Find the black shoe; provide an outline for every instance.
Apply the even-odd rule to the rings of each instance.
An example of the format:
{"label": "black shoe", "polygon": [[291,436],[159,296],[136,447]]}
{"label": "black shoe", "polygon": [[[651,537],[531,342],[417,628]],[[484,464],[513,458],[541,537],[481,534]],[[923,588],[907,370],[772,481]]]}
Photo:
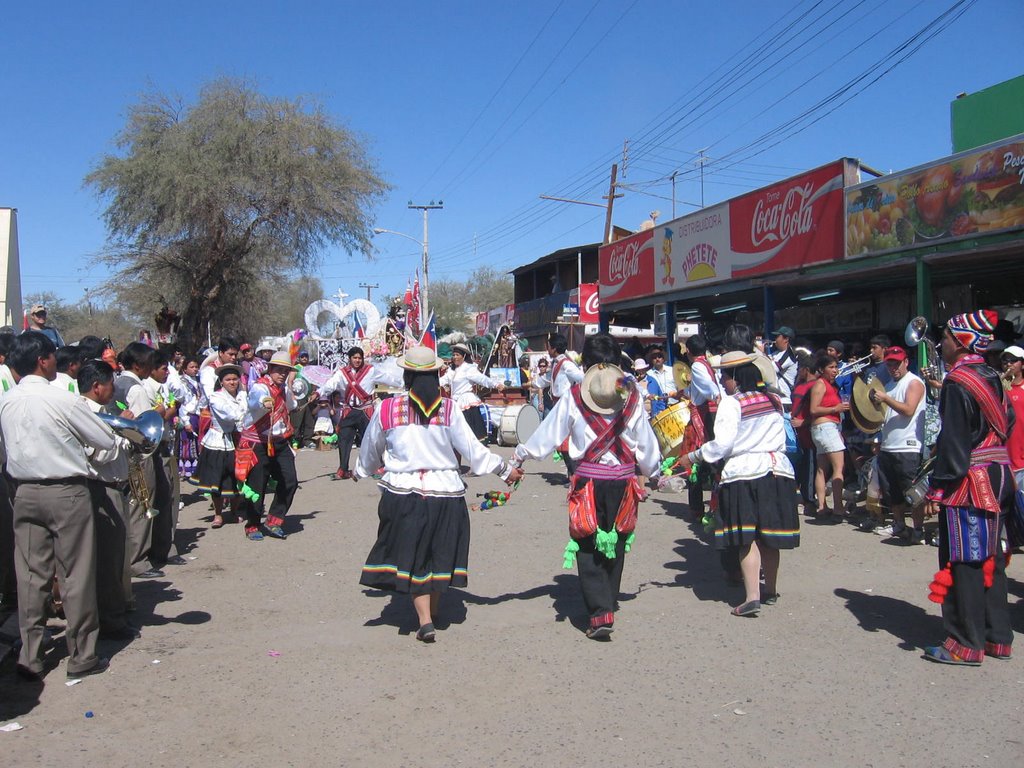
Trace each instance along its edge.
{"label": "black shoe", "polygon": [[435,642],[435,631],[433,623],[429,623],[421,626],[416,633],[416,640],[427,643],[431,643]]}
{"label": "black shoe", "polygon": [[595,640],[609,640],[614,627],[610,625],[590,626],[586,632],[586,637]]}
{"label": "black shoe", "polygon": [[142,633],[136,628],[127,624],[117,629],[101,629],[99,633],[99,638],[105,640],[124,641],[128,641],[140,638]]}
{"label": "black shoe", "polygon": [[176,555],[169,558],[165,564],[166,565],[184,565],[189,562],[183,557],[179,555]]}
{"label": "black shoe", "polygon": [[143,579],[152,579],[165,577],[165,573],[161,570],[156,568],[150,568],[150,569],[134,576],[134,578]]}
{"label": "black shoe", "polygon": [[85,670],[73,673],[68,670],[67,677],[69,680],[80,679],[84,677],[100,674],[106,671],[109,667],[109,660],[105,658],[99,658],[93,666]]}
{"label": "black shoe", "polygon": [[15,672],[19,678],[27,682],[42,682],[45,673],[38,673],[23,665],[17,663]]}

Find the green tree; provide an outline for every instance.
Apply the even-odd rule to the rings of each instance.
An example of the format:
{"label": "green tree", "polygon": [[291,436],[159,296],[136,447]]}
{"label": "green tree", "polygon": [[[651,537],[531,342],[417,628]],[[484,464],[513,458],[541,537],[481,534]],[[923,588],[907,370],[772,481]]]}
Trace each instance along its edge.
{"label": "green tree", "polygon": [[296,273],[307,274],[318,264],[322,250],[331,244],[370,257],[371,209],[388,188],[367,156],[360,139],[327,116],[319,103],[263,96],[250,83],[225,78],[206,85],[193,107],[154,92],[130,108],[126,125],[115,139],[120,155],[105,155],[84,181],[107,203],[104,213],[110,246],[103,259],[118,271],[110,283],[121,297],[133,291],[150,294],[150,314],[164,304],[177,308],[183,318],[181,334],[184,345],[194,345],[206,336],[207,322],[221,328],[237,327],[243,318],[265,311],[277,286]]}
{"label": "green tree", "polygon": [[481,266],[474,270],[466,284],[465,288],[467,309],[473,312],[481,312],[501,307],[513,301],[514,293],[513,281],[511,275],[499,272],[490,266]]}

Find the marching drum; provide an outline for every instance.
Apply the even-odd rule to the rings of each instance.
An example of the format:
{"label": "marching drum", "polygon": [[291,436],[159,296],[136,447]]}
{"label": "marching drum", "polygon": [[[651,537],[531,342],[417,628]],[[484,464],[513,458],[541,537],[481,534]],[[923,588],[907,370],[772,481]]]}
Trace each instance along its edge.
{"label": "marching drum", "polygon": [[690,421],[689,403],[684,401],[670,406],[655,417],[651,423],[664,457],[675,456],[679,455],[684,441],[686,429]]}
{"label": "marching drum", "polygon": [[527,403],[517,405],[507,406],[503,409],[498,426],[498,444],[504,446],[515,446],[528,440],[540,426],[541,420],[538,410],[532,404]]}

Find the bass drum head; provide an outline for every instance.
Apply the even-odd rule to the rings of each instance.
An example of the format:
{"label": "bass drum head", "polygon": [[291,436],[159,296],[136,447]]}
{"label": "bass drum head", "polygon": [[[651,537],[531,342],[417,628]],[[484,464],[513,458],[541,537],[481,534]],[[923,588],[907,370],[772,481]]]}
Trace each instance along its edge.
{"label": "bass drum head", "polygon": [[540,415],[536,408],[530,403],[506,407],[502,414],[499,426],[500,445],[513,447],[528,440],[540,426]]}

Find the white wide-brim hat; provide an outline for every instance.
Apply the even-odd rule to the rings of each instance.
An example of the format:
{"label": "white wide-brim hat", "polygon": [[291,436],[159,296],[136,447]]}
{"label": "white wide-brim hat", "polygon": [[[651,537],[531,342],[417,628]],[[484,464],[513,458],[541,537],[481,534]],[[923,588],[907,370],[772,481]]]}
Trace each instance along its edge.
{"label": "white wide-brim hat", "polygon": [[605,363],[599,363],[587,369],[580,387],[581,397],[585,405],[592,411],[601,415],[608,415],[616,413],[624,407],[628,391],[628,385],[623,370],[616,365]]}
{"label": "white wide-brim hat", "polygon": [[416,346],[407,350],[405,354],[397,359],[398,366],[404,369],[419,372],[427,372],[439,370],[442,366],[442,362],[437,356],[435,350],[425,346]]}

